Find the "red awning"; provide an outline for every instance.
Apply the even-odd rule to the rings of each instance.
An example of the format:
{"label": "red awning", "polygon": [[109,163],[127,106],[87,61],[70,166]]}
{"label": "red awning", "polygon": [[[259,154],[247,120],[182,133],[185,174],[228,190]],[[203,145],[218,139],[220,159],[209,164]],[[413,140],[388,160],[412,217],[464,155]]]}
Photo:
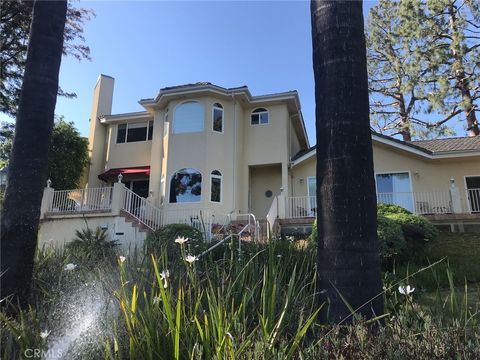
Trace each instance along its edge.
{"label": "red awning", "polygon": [[103,181],[108,181],[117,178],[119,174],[122,174],[123,176],[128,175],[141,175],[150,176],[150,166],[146,166],[142,167],[120,168],[111,169],[99,175],[98,176],[99,179]]}

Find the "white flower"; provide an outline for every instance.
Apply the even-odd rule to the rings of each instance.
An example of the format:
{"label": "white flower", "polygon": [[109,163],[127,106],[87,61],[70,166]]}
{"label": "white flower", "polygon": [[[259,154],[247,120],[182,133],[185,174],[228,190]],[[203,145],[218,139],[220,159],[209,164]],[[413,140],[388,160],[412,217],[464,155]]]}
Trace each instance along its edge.
{"label": "white flower", "polygon": [[280,254],[275,256],[278,258],[282,258],[282,255]]}
{"label": "white flower", "polygon": [[119,256],[119,260],[122,264],[126,259],[127,258],[123,256]]}
{"label": "white flower", "polygon": [[163,271],[160,274],[160,278],[163,282],[164,289],[165,287],[166,289],[168,285],[167,282],[167,278],[169,278],[169,271],[168,269]]}
{"label": "white flower", "polygon": [[199,259],[198,258],[198,257],[190,255],[188,255],[185,257],[185,261],[186,261],[191,264]]}
{"label": "white flower", "polygon": [[179,244],[182,245],[189,240],[189,238],[181,237],[177,237],[174,242]]}
{"label": "white flower", "polygon": [[43,339],[45,339],[50,335],[51,331],[43,331],[40,333],[40,337]]}
{"label": "white flower", "polygon": [[67,264],[64,268],[64,270],[69,271],[70,271],[74,270],[77,266],[76,264],[71,263]]}
{"label": "white flower", "polygon": [[163,271],[160,273],[160,277],[162,281],[163,280],[167,278],[169,278],[169,271],[168,269]]}
{"label": "white flower", "polygon": [[406,285],[408,286],[399,286],[398,290],[400,294],[404,295],[408,295],[414,292],[415,288],[414,287],[410,287],[410,285]]}

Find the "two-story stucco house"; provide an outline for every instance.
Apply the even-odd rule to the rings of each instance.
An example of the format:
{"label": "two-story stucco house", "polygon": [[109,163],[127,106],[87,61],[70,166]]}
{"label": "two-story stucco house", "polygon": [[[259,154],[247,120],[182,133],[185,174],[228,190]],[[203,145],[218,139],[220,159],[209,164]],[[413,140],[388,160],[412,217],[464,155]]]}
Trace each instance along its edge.
{"label": "two-story stucco house", "polygon": [[[246,86],[227,89],[207,82],[162,88],[155,98],[139,100],[143,112],[111,114],[115,79],[101,74],[95,86],[90,124],[89,147],[92,156],[85,190],[57,191],[47,187],[42,209],[43,238],[51,238],[54,225],[58,234],[66,240],[79,214],[89,217],[91,222],[109,229],[112,237],[127,236],[132,232],[122,230],[131,219],[152,230],[171,222],[214,225],[238,219],[255,222],[267,219],[271,227],[279,223],[284,228],[301,229],[311,223],[316,214],[315,146],[310,148],[302,115],[298,93],[293,91],[257,96],[253,96]],[[464,225],[480,223],[480,138],[462,138],[412,142],[408,143],[378,134],[372,134],[376,184],[378,201],[396,204],[462,231]]]}
{"label": "two-story stucco house", "polygon": [[208,83],[201,83],[163,88],[155,98],[140,100],[140,104],[146,109],[142,112],[111,115],[114,79],[101,75],[96,86],[90,126],[90,138],[91,161],[87,187],[98,187],[107,186],[117,181],[118,174],[122,173],[126,186],[155,205],[169,210],[203,208],[212,210],[215,214],[242,213],[253,213],[260,218],[265,218],[273,200],[282,190],[286,194],[290,194],[292,174],[291,159],[300,152],[308,149],[309,145],[301,112],[298,94],[294,91],[253,97],[246,86],[227,89]]}

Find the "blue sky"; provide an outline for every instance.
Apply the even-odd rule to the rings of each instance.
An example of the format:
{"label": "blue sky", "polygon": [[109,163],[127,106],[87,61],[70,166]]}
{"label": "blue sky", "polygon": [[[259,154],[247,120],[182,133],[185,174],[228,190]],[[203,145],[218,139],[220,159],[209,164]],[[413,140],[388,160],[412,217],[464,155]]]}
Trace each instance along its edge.
{"label": "blue sky", "polygon": [[[297,89],[300,95],[302,110],[311,144],[315,144],[314,105],[314,86],[310,30],[310,1],[304,1],[196,1],[192,2],[150,1],[141,2],[83,1],[77,5],[95,10],[96,17],[85,24],[85,39],[91,50],[92,61],[78,61],[70,57],[63,57],[60,75],[60,85],[66,91],[75,91],[77,99],[58,98],[56,114],[65,116],[65,120],[72,121],[84,136],[88,135],[88,120],[90,116],[93,88],[100,72],[116,78],[112,113],[130,112],[143,110],[137,102],[141,98],[154,97],[162,87],[201,81],[208,81],[224,87],[248,86],[254,96]],[[375,1],[364,1],[364,14],[374,5]]]}

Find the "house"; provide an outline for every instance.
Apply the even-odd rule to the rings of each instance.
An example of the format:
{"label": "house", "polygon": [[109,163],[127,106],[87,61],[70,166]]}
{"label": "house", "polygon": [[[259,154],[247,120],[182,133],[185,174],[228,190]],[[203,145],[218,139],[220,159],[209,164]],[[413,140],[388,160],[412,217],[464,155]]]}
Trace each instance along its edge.
{"label": "house", "polygon": [[[95,87],[90,125],[89,146],[91,161],[86,189],[57,191],[47,186],[42,209],[42,227],[50,229],[42,233],[43,238],[52,237],[53,221],[66,239],[70,229],[80,226],[77,219],[79,214],[111,230],[112,237],[127,236],[123,229],[130,220],[150,230],[169,223],[178,222],[213,227],[233,221],[249,222],[258,225],[267,221],[272,229],[279,222],[284,228],[305,229],[316,215],[315,147],[310,147],[301,110],[298,93],[294,91],[257,96],[253,96],[247,87],[225,88],[207,82],[162,88],[155,98],[139,100],[144,111],[121,114],[111,114],[114,85],[114,78],[101,74]],[[429,216],[440,223],[463,226],[468,223],[480,223],[480,138],[460,138],[406,143],[380,134],[372,134],[378,201],[400,205],[412,211]]]}

